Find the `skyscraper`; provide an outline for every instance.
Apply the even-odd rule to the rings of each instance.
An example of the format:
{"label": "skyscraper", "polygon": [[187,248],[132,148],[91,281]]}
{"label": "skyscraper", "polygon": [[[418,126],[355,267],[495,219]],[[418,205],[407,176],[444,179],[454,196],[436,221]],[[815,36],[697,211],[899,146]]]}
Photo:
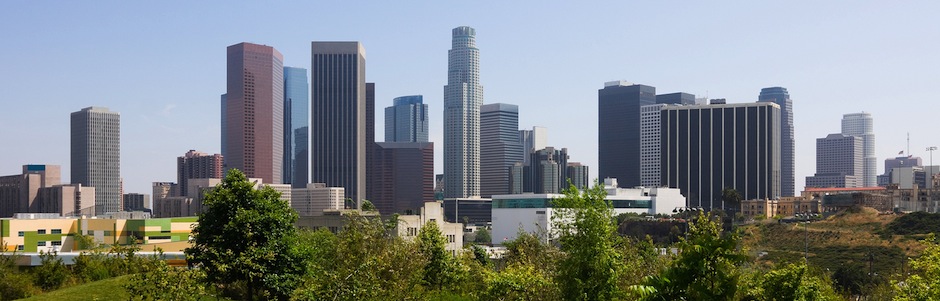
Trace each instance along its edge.
{"label": "skyscraper", "polygon": [[396,97],[393,101],[393,105],[385,108],[385,142],[428,142],[428,105],[424,104],[422,95],[413,95],[409,96]]}
{"label": "skyscraper", "polygon": [[641,120],[640,133],[640,185],[646,187],[658,187],[662,184],[660,180],[661,174],[661,110],[666,104],[654,104],[640,107]]}
{"label": "skyscraper", "polygon": [[522,151],[523,147],[519,140],[518,111],[518,106],[510,104],[495,103],[481,106],[480,124],[480,194],[484,197],[489,197],[493,195],[508,194],[510,190],[509,180],[510,176],[510,169],[514,163],[523,162]]}
{"label": "skyscraper", "polygon": [[79,111],[71,113],[71,183],[95,187],[95,210],[96,214],[121,211],[120,142],[120,114],[102,107],[88,107]]}
{"label": "skyscraper", "polygon": [[261,178],[264,183],[277,184],[282,182],[284,122],[284,72],[282,54],[272,47],[248,43],[240,43],[227,47],[227,92],[224,99],[225,109],[224,122],[225,144],[222,148],[224,152],[225,167],[240,169],[248,178]]}
{"label": "skyscraper", "polygon": [[671,106],[664,106],[661,111],[661,177],[662,185],[672,188],[679,188],[682,194],[687,197],[688,205],[712,209],[726,209],[728,205],[722,201],[722,189],[729,188],[737,190],[744,199],[773,199],[780,196],[780,106],[769,102],[751,103]]}
{"label": "skyscraper", "polygon": [[452,29],[452,48],[448,53],[448,82],[444,89],[444,162],[445,198],[462,198],[480,195],[480,108],[483,102],[483,88],[480,84],[479,51],[475,43],[475,31],[472,27],[463,26]]}
{"label": "skyscraper", "polygon": [[419,212],[424,202],[434,200],[434,147],[432,142],[381,142],[375,144],[374,160],[372,161],[369,199],[382,214],[407,213],[410,209],[412,213]]}
{"label": "skyscraper", "polygon": [[531,154],[530,165],[525,167],[526,171],[526,177],[523,181],[529,183],[530,187],[524,187],[525,192],[542,193],[560,193],[563,189],[568,188],[567,180],[568,178],[567,166],[568,154],[566,148],[558,149],[551,147],[546,147]]}
{"label": "skyscraper", "polygon": [[780,154],[781,160],[781,196],[795,196],[795,145],[792,101],[789,96],[787,89],[782,87],[770,87],[762,89],[759,95],[759,102],[772,102],[780,106],[781,114],[780,122],[781,140],[781,150]]}
{"label": "skyscraper", "polygon": [[841,124],[842,134],[847,135],[857,136],[862,138],[863,147],[862,154],[863,158],[862,183],[863,187],[873,187],[877,185],[877,181],[875,147],[875,137],[873,131],[873,120],[870,113],[863,112],[859,113],[844,114]]}
{"label": "skyscraper", "polygon": [[535,126],[530,130],[519,130],[519,140],[523,147],[522,151],[523,161],[523,165],[528,165],[529,163],[531,153],[548,147],[547,138],[547,128],[539,126]]}
{"label": "skyscraper", "polygon": [[856,188],[861,186],[861,176],[863,168],[862,151],[863,153],[863,142],[861,137],[844,135],[845,134],[831,134],[824,138],[818,138],[816,141],[817,146],[816,153],[816,172],[814,176],[810,176],[806,178],[806,187],[823,187]]}
{"label": "skyscraper", "polygon": [[310,147],[310,183],[324,183],[328,187],[344,187],[346,196],[358,202],[365,197],[366,189],[367,133],[367,86],[365,81],[366,53],[360,42],[311,42],[312,62],[311,70]]}
{"label": "skyscraper", "polygon": [[179,185],[179,196],[184,196],[189,195],[188,188],[188,179],[197,179],[212,178],[219,179],[223,178],[223,156],[219,154],[212,155],[194,150],[190,150],[183,156],[177,157],[177,182]]}
{"label": "skyscraper", "polygon": [[641,123],[641,116],[640,107],[655,104],[657,99],[655,87],[628,83],[619,81],[605,83],[605,88],[598,90],[598,179],[616,178],[622,187],[632,187],[641,185],[641,153],[640,149]]}
{"label": "skyscraper", "polygon": [[284,139],[283,172],[282,179],[285,184],[292,184],[292,188],[305,188],[308,182],[308,159],[309,115],[310,111],[307,75],[307,70],[303,68],[289,67],[284,67]]}
{"label": "skyscraper", "polygon": [[[576,189],[582,190],[590,188],[591,186],[589,175],[589,167],[578,162],[567,162],[567,179],[571,181],[571,184],[575,186]],[[566,182],[562,188],[564,189],[568,188]]]}

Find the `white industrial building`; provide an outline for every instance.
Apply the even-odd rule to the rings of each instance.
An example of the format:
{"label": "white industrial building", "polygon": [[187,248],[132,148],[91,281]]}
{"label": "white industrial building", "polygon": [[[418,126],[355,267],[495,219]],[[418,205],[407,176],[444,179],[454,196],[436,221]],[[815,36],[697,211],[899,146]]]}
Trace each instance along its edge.
{"label": "white industrial building", "polygon": [[[552,221],[553,210],[551,200],[564,197],[564,194],[529,194],[496,195],[492,196],[492,244],[498,244],[515,239],[520,230],[538,235],[544,239],[548,239],[553,236]],[[607,200],[611,201],[614,215],[625,213],[653,214],[672,214],[673,209],[686,206],[686,198],[680,194],[679,189],[660,187],[653,187],[619,188],[615,179],[605,179],[605,189],[607,193]]]}

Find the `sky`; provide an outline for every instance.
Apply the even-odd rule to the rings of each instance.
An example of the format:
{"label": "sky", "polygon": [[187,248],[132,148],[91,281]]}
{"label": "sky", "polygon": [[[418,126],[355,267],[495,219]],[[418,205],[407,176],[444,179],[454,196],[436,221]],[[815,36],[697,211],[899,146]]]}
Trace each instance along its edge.
{"label": "sky", "polygon": [[883,172],[883,160],[904,151],[931,162],[925,147],[940,145],[937,132],[938,94],[934,90],[940,80],[940,1],[377,1],[151,1],[1,1],[0,14],[0,175],[19,174],[23,164],[61,164],[63,182],[69,182],[69,113],[91,106],[104,106],[121,114],[121,170],[126,192],[151,193],[152,181],[175,181],[176,158],[191,149],[212,153],[220,152],[220,94],[225,93],[226,47],[243,41],[273,46],[283,54],[285,66],[310,68],[310,41],[361,41],[366,51],[366,79],[376,83],[376,141],[383,141],[384,110],[396,96],[420,94],[429,106],[431,139],[435,144],[435,172],[442,173],[442,105],[452,27],[476,27],[485,103],[508,103],[520,106],[520,128],[548,127],[548,145],[568,148],[571,161],[586,163],[597,176],[597,92],[606,81],[621,80],[657,87],[657,93],[685,92],[708,98],[726,98],[729,103],[755,102],[762,87],[781,86],[789,90],[794,106],[797,192],[815,171],[815,139],[839,132],[842,114],[865,111],[873,114],[879,174]]}

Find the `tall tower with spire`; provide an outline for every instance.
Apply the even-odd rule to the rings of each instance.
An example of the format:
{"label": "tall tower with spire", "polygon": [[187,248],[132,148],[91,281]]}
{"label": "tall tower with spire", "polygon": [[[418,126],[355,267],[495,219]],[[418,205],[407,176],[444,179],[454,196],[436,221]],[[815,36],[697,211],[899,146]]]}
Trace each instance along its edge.
{"label": "tall tower with spire", "polygon": [[445,198],[460,198],[480,195],[480,111],[483,101],[483,89],[480,83],[479,58],[479,51],[475,43],[475,29],[465,26],[452,29],[452,47],[448,53],[448,81],[444,89],[444,164]]}

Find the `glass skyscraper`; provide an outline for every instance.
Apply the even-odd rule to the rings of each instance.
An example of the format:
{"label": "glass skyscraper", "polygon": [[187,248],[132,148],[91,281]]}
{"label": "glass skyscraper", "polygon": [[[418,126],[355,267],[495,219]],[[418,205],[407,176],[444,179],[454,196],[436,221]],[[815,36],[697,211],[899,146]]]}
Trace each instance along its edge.
{"label": "glass skyscraper", "polygon": [[780,120],[781,140],[780,148],[781,166],[781,196],[795,196],[795,145],[792,102],[786,88],[780,87],[770,87],[762,89],[759,95],[759,102],[772,102],[780,106],[781,116]]}
{"label": "glass skyscraper", "polygon": [[863,187],[872,187],[877,186],[877,181],[875,147],[875,137],[873,131],[873,120],[870,113],[862,112],[858,113],[844,114],[841,124],[842,134],[861,137],[863,146],[862,153],[863,166],[862,175],[862,183]]}
{"label": "glass skyscraper", "polygon": [[481,196],[488,197],[495,195],[510,193],[510,169],[515,163],[523,162],[523,145],[519,139],[518,118],[519,120],[518,106],[510,104],[496,103],[481,106],[480,125],[480,186]]}
{"label": "glass skyscraper", "polygon": [[284,67],[284,144],[283,183],[292,184],[292,188],[305,188],[308,181],[308,162],[309,112],[309,84],[307,80],[307,70],[303,68],[289,67]]}
{"label": "glass skyscraper", "polygon": [[452,47],[448,53],[448,81],[444,89],[444,151],[444,173],[445,189],[444,193],[446,198],[462,198],[480,195],[480,108],[483,102],[483,88],[480,84],[479,51],[475,43],[475,31],[472,27],[462,26],[452,29]]}
{"label": "glass skyscraper", "polygon": [[310,183],[324,183],[329,187],[344,187],[346,196],[357,202],[366,197],[366,168],[369,133],[368,95],[369,89],[365,80],[366,51],[359,42],[311,42],[312,60],[311,72],[310,143]]}
{"label": "glass skyscraper", "polygon": [[265,184],[282,184],[284,111],[283,55],[273,47],[249,43],[240,43],[227,47],[227,88],[224,100],[224,134],[223,157],[226,169],[237,168],[250,178],[261,178]]}
{"label": "glass skyscraper", "polygon": [[393,101],[393,106],[385,107],[385,142],[428,142],[428,105],[424,104],[422,95],[413,95],[409,96],[396,97]]}
{"label": "glass skyscraper", "polygon": [[632,187],[641,185],[641,106],[656,104],[657,97],[655,87],[617,81],[605,83],[605,88],[598,90],[598,173],[599,181],[609,178],[616,178],[622,187]]}

